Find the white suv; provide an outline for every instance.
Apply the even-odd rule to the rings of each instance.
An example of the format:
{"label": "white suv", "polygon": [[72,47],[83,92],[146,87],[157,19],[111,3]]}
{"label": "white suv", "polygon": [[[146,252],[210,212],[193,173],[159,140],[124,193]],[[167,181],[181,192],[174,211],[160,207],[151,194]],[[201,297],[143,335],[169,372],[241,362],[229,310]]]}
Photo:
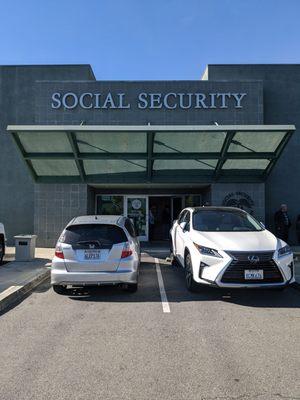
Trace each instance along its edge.
{"label": "white suv", "polygon": [[6,239],[4,226],[1,222],[0,225],[0,264],[2,263],[4,255],[5,255],[5,245]]}
{"label": "white suv", "polygon": [[185,270],[186,284],[188,289],[192,291],[202,284],[228,288],[246,288],[269,287],[283,289],[289,284],[295,281],[293,255],[290,247],[283,241],[277,238],[249,214],[237,208],[223,207],[197,207],[184,209],[171,228],[172,250],[173,256]]}

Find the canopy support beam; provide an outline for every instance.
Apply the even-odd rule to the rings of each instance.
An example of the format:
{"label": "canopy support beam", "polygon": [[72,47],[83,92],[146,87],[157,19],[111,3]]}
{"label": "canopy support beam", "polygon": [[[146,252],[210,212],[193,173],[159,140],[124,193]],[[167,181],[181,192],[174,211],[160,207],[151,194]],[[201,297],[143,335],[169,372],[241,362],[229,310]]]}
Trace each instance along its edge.
{"label": "canopy support beam", "polygon": [[147,132],[147,178],[149,182],[151,182],[153,173],[153,153],[154,139],[155,133],[153,132]]}
{"label": "canopy support beam", "polygon": [[291,137],[293,133],[293,131],[288,131],[281,142],[277,148],[275,152],[275,157],[273,157],[272,161],[271,161],[266,169],[263,174],[263,178],[266,179],[267,177],[271,172],[275,165],[283,150],[287,144]]}
{"label": "canopy support beam", "polygon": [[[78,153],[77,158],[80,160],[139,160],[147,159],[156,160],[201,160],[220,159],[221,157],[220,153],[211,152],[199,153],[191,153],[187,152],[177,153],[153,153],[150,146],[150,153]],[[243,152],[227,152],[226,158],[233,159],[267,159],[271,160],[275,158],[275,154],[267,152],[263,153]],[[57,159],[74,160],[74,153],[24,153],[24,158],[29,160],[40,159]]]}
{"label": "canopy support beam", "polygon": [[16,144],[22,159],[24,160],[27,167],[33,179],[36,181],[38,176],[37,175],[33,167],[32,163],[30,159],[26,159],[25,156],[26,153],[24,148],[17,133],[16,132],[12,132],[12,136]]}
{"label": "canopy support beam", "polygon": [[226,135],[226,137],[221,150],[220,157],[220,158],[217,164],[214,175],[214,179],[216,180],[219,178],[221,170],[226,160],[225,156],[226,156],[228,150],[232,140],[236,132],[234,131],[228,131]]}
{"label": "canopy support beam", "polygon": [[69,141],[73,152],[76,165],[82,182],[85,182],[85,174],[82,160],[79,159],[79,151],[78,146],[76,141],[76,137],[74,132],[66,132]]}

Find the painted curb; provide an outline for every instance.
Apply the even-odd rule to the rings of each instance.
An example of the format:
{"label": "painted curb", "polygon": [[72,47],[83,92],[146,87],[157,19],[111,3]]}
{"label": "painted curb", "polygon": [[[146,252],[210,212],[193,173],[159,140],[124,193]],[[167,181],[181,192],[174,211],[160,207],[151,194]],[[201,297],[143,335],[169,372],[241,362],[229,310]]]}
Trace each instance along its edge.
{"label": "painted curb", "polygon": [[37,275],[32,279],[22,283],[23,285],[13,286],[0,293],[0,313],[15,303],[20,301],[32,290],[36,287],[42,282],[50,276],[50,268],[46,269]]}

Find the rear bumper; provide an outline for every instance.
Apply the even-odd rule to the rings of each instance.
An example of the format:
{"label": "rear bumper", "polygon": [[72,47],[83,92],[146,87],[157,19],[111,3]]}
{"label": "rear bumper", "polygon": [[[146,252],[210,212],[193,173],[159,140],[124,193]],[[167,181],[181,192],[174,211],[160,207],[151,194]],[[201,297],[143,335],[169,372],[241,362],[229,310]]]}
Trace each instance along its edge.
{"label": "rear bumper", "polygon": [[128,283],[137,283],[138,275],[138,271],[126,270],[111,272],[68,272],[60,270],[52,269],[51,272],[51,285],[76,285],[80,286],[91,285],[98,285]]}

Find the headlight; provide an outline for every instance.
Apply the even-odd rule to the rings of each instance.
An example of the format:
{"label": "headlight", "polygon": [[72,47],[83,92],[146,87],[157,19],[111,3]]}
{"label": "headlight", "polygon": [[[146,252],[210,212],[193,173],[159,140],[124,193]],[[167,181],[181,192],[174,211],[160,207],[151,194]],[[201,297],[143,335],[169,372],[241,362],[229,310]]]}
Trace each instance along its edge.
{"label": "headlight", "polygon": [[206,248],[208,247],[201,246],[195,243],[193,243],[197,249],[198,249],[201,254],[215,257],[222,258],[223,258],[219,253],[217,250],[210,248]]}
{"label": "headlight", "polygon": [[278,250],[278,256],[279,258],[284,256],[292,254],[292,250],[289,245],[287,245],[283,247]]}

